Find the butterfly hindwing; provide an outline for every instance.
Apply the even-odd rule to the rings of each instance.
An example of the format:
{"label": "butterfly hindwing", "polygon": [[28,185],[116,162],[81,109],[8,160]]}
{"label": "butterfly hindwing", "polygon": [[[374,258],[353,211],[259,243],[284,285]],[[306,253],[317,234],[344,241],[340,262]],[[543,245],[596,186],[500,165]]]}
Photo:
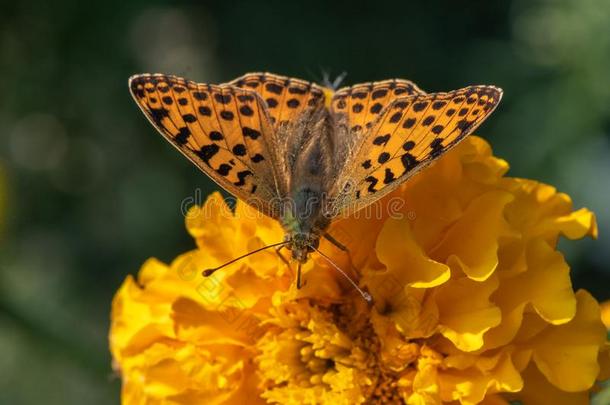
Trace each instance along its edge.
{"label": "butterfly hindwing", "polygon": [[269,73],[249,73],[228,83],[233,86],[253,91],[259,94],[265,102],[271,121],[275,128],[286,124],[295,122],[304,111],[308,109],[324,105],[325,97],[324,88],[315,84],[300,79],[290,78]]}
{"label": "butterfly hindwing", "polygon": [[271,203],[277,195],[277,188],[274,181],[273,132],[264,103],[256,92],[227,85],[217,86],[192,82],[179,77],[157,74],[145,74],[132,77],[129,82],[131,92],[135,100],[148,118],[162,134],[166,138],[204,172],[230,193],[247,202],[269,215],[275,216]]}
{"label": "butterfly hindwing", "polygon": [[331,108],[334,113],[339,114],[343,114],[347,117],[350,135],[355,136],[366,133],[378,118],[382,112],[384,108],[397,99],[416,94],[424,94],[424,92],[413,83],[407,80],[395,79],[376,82],[364,83],[340,89],[333,96],[331,103]]}
{"label": "butterfly hindwing", "polygon": [[447,93],[419,94],[395,99],[383,108],[360,143],[349,157],[342,174],[336,184],[337,206],[332,209],[336,213],[356,210],[372,203],[388,193],[423,168],[441,156],[478,127],[491,113],[500,101],[502,94],[501,90],[493,86],[473,86]]}

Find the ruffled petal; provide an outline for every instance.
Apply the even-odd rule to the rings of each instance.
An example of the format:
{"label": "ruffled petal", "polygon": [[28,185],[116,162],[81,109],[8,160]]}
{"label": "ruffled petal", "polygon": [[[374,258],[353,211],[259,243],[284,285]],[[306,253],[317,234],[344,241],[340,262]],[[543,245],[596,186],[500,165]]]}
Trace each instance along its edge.
{"label": "ruffled petal", "polygon": [[502,191],[491,191],[472,201],[461,217],[448,231],[442,241],[430,255],[438,261],[445,262],[451,258],[457,263],[462,271],[469,277],[478,281],[483,281],[491,275],[498,265],[498,240],[503,237],[510,236],[511,232],[502,215],[503,209],[513,198],[510,194]]}
{"label": "ruffled petal", "polygon": [[461,350],[468,352],[480,349],[484,345],[483,335],[490,329],[498,325],[501,321],[501,310],[490,301],[490,297],[498,287],[499,282],[497,277],[491,277],[483,282],[478,282],[465,277],[452,279],[436,291],[435,298],[438,306],[439,320],[439,330],[441,334],[450,340]]}
{"label": "ruffled petal", "polygon": [[577,304],[576,316],[566,324],[546,328],[542,331],[527,344],[533,351],[533,359],[541,373],[554,385],[564,391],[571,392],[585,391],[592,387],[600,372],[600,366],[598,362],[598,356],[600,349],[606,341],[606,331],[601,319],[599,307],[594,298],[584,290],[576,292]]}

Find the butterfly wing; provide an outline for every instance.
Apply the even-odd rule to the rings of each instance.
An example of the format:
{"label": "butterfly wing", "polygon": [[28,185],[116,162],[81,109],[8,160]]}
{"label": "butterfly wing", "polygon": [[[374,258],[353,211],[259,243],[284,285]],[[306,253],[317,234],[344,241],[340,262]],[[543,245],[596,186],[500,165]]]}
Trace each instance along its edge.
{"label": "butterfly wing", "polygon": [[314,109],[324,105],[325,97],[325,88],[303,80],[281,76],[269,73],[249,73],[228,83],[233,86],[257,92],[265,102],[272,123],[276,129],[281,126],[297,121],[302,114],[309,109]]}
{"label": "butterfly wing", "polygon": [[334,113],[346,115],[351,136],[357,136],[360,134],[366,134],[385,108],[396,99],[418,94],[425,94],[417,85],[410,81],[397,79],[358,84],[350,87],[346,87],[339,90],[333,95],[331,102],[331,109]]}
{"label": "butterfly wing", "polygon": [[265,103],[274,130],[275,138],[273,144],[275,151],[278,183],[283,195],[288,195],[291,183],[303,180],[295,177],[294,169],[297,161],[304,153],[305,146],[307,142],[305,134],[310,133],[310,129],[321,111],[325,111],[325,106],[330,90],[312,83],[303,80],[281,76],[269,73],[249,73],[232,81],[230,85],[256,92]]}
{"label": "butterfly wing", "polygon": [[[450,92],[428,94],[418,93],[405,97],[395,97],[378,113],[376,119],[369,121],[370,112],[360,112],[354,117],[352,116],[355,104],[352,97],[345,95],[345,106],[333,97],[332,105],[336,112],[346,111],[351,126],[354,121],[359,125],[370,122],[369,129],[347,158],[346,163],[331,195],[336,195],[332,211],[333,215],[352,212],[372,203],[390,192],[416,173],[440,157],[478,127],[492,112],[498,104],[502,95],[501,89],[493,86],[473,86]],[[373,99],[372,95],[362,100]]]}
{"label": "butterfly wing", "polygon": [[157,74],[143,74],[130,77],[129,86],[132,96],[147,117],[163,136],[205,173],[227,191],[268,215],[277,218],[277,209],[274,205],[280,195],[275,174],[273,144],[273,131],[264,102],[256,92],[229,85],[219,85],[199,84],[179,77]]}

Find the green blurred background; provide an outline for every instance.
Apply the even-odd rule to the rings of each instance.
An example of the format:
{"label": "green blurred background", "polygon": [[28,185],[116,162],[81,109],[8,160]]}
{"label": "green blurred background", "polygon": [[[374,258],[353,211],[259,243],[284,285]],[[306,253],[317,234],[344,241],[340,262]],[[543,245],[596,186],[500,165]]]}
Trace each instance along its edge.
{"label": "green blurred background", "polygon": [[573,197],[576,207],[586,206],[598,213],[600,240],[561,243],[572,266],[575,288],[588,288],[599,299],[610,299],[610,2],[606,0],[549,0],[413,2],[299,2],[277,1],[155,2],[110,0],[93,4],[72,0],[52,2],[0,2],[0,152],[2,240],[0,247],[0,404],[103,404],[118,403],[120,384],[111,371],[107,343],[110,304],[113,294],[127,274],[135,274],[143,260],[153,255],[165,261],[194,246],[183,226],[180,204],[200,187],[206,195],[215,186],[156,133],[132,101],[127,89],[127,77],[136,72],[168,72],[204,82],[224,82],[249,71],[268,71],[318,81],[324,71],[334,76],[347,71],[347,84],[395,77],[412,79],[427,91],[448,90],[471,84],[496,84],[506,91],[501,106],[477,132],[491,142],[496,154],[511,162],[510,174],[547,181]]}

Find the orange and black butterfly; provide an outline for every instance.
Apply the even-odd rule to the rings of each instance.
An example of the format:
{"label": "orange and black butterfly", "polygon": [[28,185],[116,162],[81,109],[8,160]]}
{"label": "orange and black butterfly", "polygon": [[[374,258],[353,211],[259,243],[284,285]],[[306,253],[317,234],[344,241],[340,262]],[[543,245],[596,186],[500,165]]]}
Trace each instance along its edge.
{"label": "orange and black butterfly", "polygon": [[[502,96],[502,90],[494,86],[471,86],[450,92],[427,94],[410,81],[396,79],[355,85],[336,91],[302,80],[265,73],[249,73],[228,83],[217,85],[196,83],[179,77],[160,74],[143,74],[130,77],[129,86],[134,99],[157,130],[198,167],[227,191],[281,223],[286,232],[284,241],[268,246],[285,247],[291,250],[293,259],[302,264],[317,249],[321,236],[343,248],[341,244],[325,232],[332,220],[374,203],[439,158],[477,128],[494,111]],[[300,265],[296,285],[301,286]],[[203,272],[210,275],[214,269]]]}

